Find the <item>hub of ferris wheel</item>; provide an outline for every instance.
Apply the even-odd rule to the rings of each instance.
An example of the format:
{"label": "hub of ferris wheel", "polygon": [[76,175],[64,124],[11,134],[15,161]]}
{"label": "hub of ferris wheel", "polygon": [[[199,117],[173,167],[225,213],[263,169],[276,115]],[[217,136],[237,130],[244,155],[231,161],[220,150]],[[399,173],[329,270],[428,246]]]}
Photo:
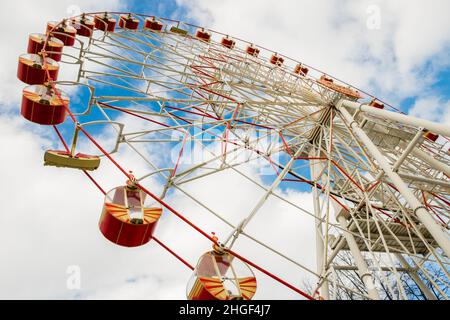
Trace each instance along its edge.
{"label": "hub of ferris wheel", "polygon": [[[190,182],[226,170],[238,172],[264,190],[264,194],[236,226],[213,210],[208,210],[231,227],[230,236],[220,243],[218,236],[210,237],[214,248],[200,257],[187,288],[188,300],[213,299],[217,300],[252,299],[256,292],[256,278],[252,270],[256,265],[232,251],[232,246],[242,236],[314,276],[318,284],[307,297],[318,299],[335,299],[351,296],[356,299],[409,298],[404,277],[427,299],[448,299],[450,242],[449,237],[450,205],[450,185],[449,126],[405,115],[377,98],[306,64],[248,42],[198,26],[173,20],[131,13],[113,14],[105,12],[82,15],[57,22],[48,22],[45,33],[34,33],[29,36],[27,52],[19,57],[17,77],[28,86],[23,91],[21,113],[24,118],[36,124],[54,127],[65,149],[46,151],[44,157],[44,165],[95,172],[123,144],[137,152],[136,145],[146,143],[174,146],[183,141],[178,159],[168,164],[169,169],[152,164],[142,153],[137,154],[154,169],[139,179],[119,167],[128,179],[126,183],[106,193],[98,227],[106,239],[122,247],[144,246],[153,239],[158,219],[171,207],[163,200],[169,189],[188,190]],[[314,219],[316,266],[308,268],[267,243],[262,242],[246,232],[246,227],[257,214],[269,197],[276,197]],[[315,210],[310,212],[290,202],[276,191],[288,181],[309,186]],[[186,142],[205,146],[211,142],[220,145],[210,156],[189,166],[181,166],[179,162]],[[269,186],[262,186],[238,169],[251,159],[262,159],[273,170]],[[107,152],[85,129],[94,124],[105,124],[115,129],[117,136],[115,149]],[[60,88],[87,88],[90,96],[83,113],[75,112],[76,102]],[[156,174],[166,180],[162,196],[155,196],[142,186],[142,180]],[[135,131],[117,120],[117,113],[149,122],[148,129]],[[67,145],[56,127],[71,121],[75,124],[71,145]],[[79,134],[84,134],[99,150],[99,154],[80,153]],[[66,64],[76,66],[75,80],[59,79]],[[258,141],[274,133],[280,142],[261,149]],[[351,272],[357,272],[357,285],[348,278]],[[251,158],[239,159],[238,153],[249,153]],[[191,198],[199,205],[204,199]],[[206,134],[211,138],[207,142],[201,138]],[[173,139],[174,132],[184,138]],[[278,281],[270,272],[264,272]]]}

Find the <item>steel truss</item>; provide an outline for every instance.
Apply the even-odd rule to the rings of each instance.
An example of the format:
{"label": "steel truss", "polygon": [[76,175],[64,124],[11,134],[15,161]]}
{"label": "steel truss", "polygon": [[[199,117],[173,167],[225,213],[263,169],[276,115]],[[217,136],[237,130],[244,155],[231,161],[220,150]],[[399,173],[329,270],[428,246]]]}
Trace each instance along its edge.
{"label": "steel truss", "polygon": [[[78,117],[100,114],[99,121],[111,125],[117,132],[115,152],[122,144],[135,151],[151,169],[143,178],[155,174],[166,181],[162,197],[171,189],[181,193],[216,217],[230,228],[230,236],[222,242],[230,249],[242,235],[318,279],[312,294],[325,299],[336,299],[350,296],[356,299],[410,299],[406,285],[414,284],[426,299],[449,299],[449,282],[450,160],[447,141],[442,138],[450,135],[450,128],[390,110],[380,110],[368,104],[374,97],[359,91],[364,97],[357,100],[336,91],[318,82],[321,72],[311,67],[308,76],[293,73],[293,66],[300,62],[285,57],[285,63],[281,66],[270,63],[268,58],[274,53],[262,48],[259,57],[246,54],[247,43],[236,38],[237,46],[231,50],[220,43],[222,34],[214,32],[211,42],[200,41],[193,36],[197,27],[181,22],[157,18],[166,24],[161,33],[140,28],[136,31],[95,32],[92,38],[82,38],[71,57],[79,63],[79,74],[74,84],[87,85],[91,93],[89,105]],[[271,196],[278,199],[315,220],[317,266],[313,268],[304,265],[245,230]],[[190,193],[189,183],[229,169],[265,192],[237,225]],[[155,145],[163,149],[178,148],[181,155],[186,145],[197,146],[205,157],[189,165],[167,162],[161,167],[142,152],[142,147]],[[311,212],[287,199],[279,189],[287,182],[310,185],[315,210]],[[259,178],[245,173],[241,166],[261,160],[272,170],[270,186],[262,185]],[[117,115],[148,121],[148,129],[138,131],[118,122]],[[438,141],[432,141],[425,136],[430,131],[442,136]],[[171,32],[171,25],[187,30],[187,35]],[[357,278],[348,277],[349,273],[357,271]],[[135,15],[143,25],[145,16]],[[69,83],[60,80],[58,85],[62,88]],[[275,141],[280,143],[261,144],[264,140]],[[344,82],[334,79],[335,83],[348,87]]]}

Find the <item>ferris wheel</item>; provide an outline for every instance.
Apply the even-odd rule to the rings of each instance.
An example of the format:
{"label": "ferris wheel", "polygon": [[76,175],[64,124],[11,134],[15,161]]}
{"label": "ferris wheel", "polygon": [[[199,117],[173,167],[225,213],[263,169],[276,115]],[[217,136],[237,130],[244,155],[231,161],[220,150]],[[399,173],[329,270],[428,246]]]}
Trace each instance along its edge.
{"label": "ferris wheel", "polygon": [[[240,39],[188,23],[142,14],[97,12],[48,23],[44,33],[29,35],[27,53],[19,57],[18,78],[29,86],[23,90],[21,113],[26,120],[53,128],[64,149],[45,151],[44,165],[83,171],[105,197],[98,228],[104,237],[119,246],[134,247],[156,242],[194,272],[187,286],[187,299],[250,300],[257,290],[256,270],[308,299],[411,299],[411,285],[426,299],[449,299],[450,143],[450,127],[406,115],[379,99],[306,64]],[[272,196],[315,220],[315,268],[308,267],[247,232],[247,227]],[[247,200],[254,203],[253,210],[243,213],[239,224],[232,223],[226,216],[205,205],[204,199],[189,194],[189,184],[225,171],[233,171],[263,191],[262,197]],[[158,222],[165,214],[173,214],[212,244],[212,250],[200,255],[195,267],[157,238],[155,234]],[[243,237],[318,280],[310,290],[292,284],[232,249]],[[173,191],[182,192],[228,228],[229,235],[221,238],[200,228],[165,199]],[[111,162],[124,176],[124,184],[106,192],[95,178],[95,171],[106,161]],[[310,211],[293,202],[278,190],[288,183],[312,191],[314,210]],[[148,170],[139,177],[116,161],[115,155],[122,146],[135,153]],[[87,128],[102,124],[114,130],[114,145],[108,149]],[[140,150],[143,145],[176,150],[176,157],[156,161]],[[265,183],[240,168],[249,162],[264,166]],[[202,157],[184,165],[181,160],[189,145],[199,146]],[[163,191],[158,195],[143,181],[155,175],[163,182]],[[81,136],[96,152],[79,151]],[[69,123],[75,126],[74,132],[63,134],[60,128]],[[74,91],[85,98],[81,104],[70,96]],[[133,118],[148,124],[142,128],[133,127]],[[73,70],[73,80],[64,79],[65,70]]]}

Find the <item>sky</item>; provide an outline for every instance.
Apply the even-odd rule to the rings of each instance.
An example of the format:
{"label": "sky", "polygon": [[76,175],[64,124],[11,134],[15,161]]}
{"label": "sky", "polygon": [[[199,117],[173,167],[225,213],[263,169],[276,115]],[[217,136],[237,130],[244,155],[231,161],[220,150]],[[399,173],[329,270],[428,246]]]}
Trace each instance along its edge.
{"label": "sky", "polygon": [[[0,161],[0,193],[3,204],[0,214],[0,255],[5,260],[0,266],[0,298],[47,299],[183,299],[191,271],[154,243],[135,249],[124,249],[107,242],[97,229],[103,197],[81,172],[42,167],[42,152],[58,143],[51,129],[27,123],[18,113],[23,85],[16,78],[17,56],[26,51],[27,35],[32,32],[43,32],[46,22],[81,12],[106,11],[129,11],[156,15],[195,23],[266,47],[311,65],[397,106],[405,113],[450,125],[450,21],[447,17],[450,5],[446,0],[435,0],[430,4],[419,0],[411,1],[342,1],[333,0],[311,1],[259,1],[205,0],[150,1],[87,0],[37,1],[16,0],[12,3],[0,2],[1,39],[0,64],[0,146],[3,151]],[[249,232],[311,268],[315,269],[313,220],[271,197],[249,228]],[[227,172],[190,185],[189,192],[238,223],[244,212],[249,212],[261,196],[261,191],[235,174]],[[203,252],[209,250],[210,244],[173,216],[167,215],[158,226],[157,236],[194,264]],[[243,241],[236,246],[239,251],[299,287],[308,276],[297,268],[284,262],[251,243]],[[166,200],[209,232],[215,231],[222,236],[226,236],[226,230],[199,207],[181,195],[172,195]],[[259,289],[255,298],[270,298],[299,299],[298,295],[257,272]],[[123,177],[105,161],[98,178],[107,190],[123,183]],[[313,207],[309,191],[286,188],[281,191],[288,198],[311,212]],[[122,163],[136,171],[145,171],[133,153],[123,152],[120,157]],[[71,288],[70,279],[74,270],[81,274],[79,287]],[[270,232],[266,232],[267,221],[273,219],[273,212],[279,213]],[[246,170],[251,175],[255,169],[249,166]],[[154,155],[159,150],[147,150]]]}

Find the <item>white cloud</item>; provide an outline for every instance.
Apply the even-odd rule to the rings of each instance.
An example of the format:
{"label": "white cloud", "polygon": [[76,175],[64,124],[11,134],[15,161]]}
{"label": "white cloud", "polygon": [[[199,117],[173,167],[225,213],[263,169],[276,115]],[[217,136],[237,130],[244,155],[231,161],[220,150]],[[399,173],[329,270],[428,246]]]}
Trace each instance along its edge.
{"label": "white cloud", "polygon": [[[30,125],[18,117],[0,116],[0,146],[5,152],[0,161],[0,193],[4,202],[1,212],[0,241],[0,255],[8,259],[0,265],[0,298],[33,298],[142,299],[183,299],[191,271],[154,243],[135,249],[120,248],[108,242],[100,233],[97,226],[103,198],[81,172],[42,167],[43,150],[54,143],[49,129]],[[434,79],[432,73],[427,79],[422,71],[424,61],[442,55],[449,38],[448,20],[432,18],[447,12],[448,2],[429,7],[418,25],[414,19],[422,9],[418,2],[401,5],[386,1],[373,1],[382,7],[382,28],[378,31],[370,31],[365,27],[367,2],[293,2],[245,1],[236,6],[236,1],[180,0],[189,10],[189,14],[204,25],[249,40],[299,59],[364,88],[374,87],[376,91],[397,99],[408,94],[416,94]],[[1,52],[0,101],[5,111],[19,100],[22,86],[15,78],[16,56],[25,51],[28,33],[43,30],[46,22],[66,15],[68,6],[75,1],[44,2],[16,1],[14,6],[1,2],[2,23],[13,24],[17,16],[22,17],[13,34],[4,27],[0,34],[9,49]],[[271,197],[248,227],[248,232],[310,268],[315,270],[313,219]],[[186,185],[188,191],[236,224],[247,215],[263,192],[230,170]],[[194,265],[201,253],[210,249],[211,244],[168,212],[158,224],[157,236]],[[246,239],[236,244],[237,251],[299,287],[306,274]],[[223,239],[231,230],[204,209],[178,192],[167,197],[168,202],[207,232],[215,231]],[[258,272],[259,289],[256,298],[295,298],[299,296]],[[105,159],[101,169],[94,174],[104,188],[108,190],[123,183],[123,176]],[[132,168],[138,177],[149,170],[132,152],[122,151],[116,156],[126,168]],[[68,265],[80,265],[82,291],[68,291],[66,287]],[[76,2],[83,11],[112,9],[120,6],[119,1],[95,2],[81,0]],[[289,190],[283,196],[312,212],[310,194]],[[420,113],[429,105],[437,105],[438,100],[419,101],[413,109]],[[160,191],[162,187],[153,180],[145,183],[153,190]],[[145,149],[151,157],[157,157],[163,150]],[[256,177],[255,167],[247,166],[242,169]],[[138,122],[126,122],[136,127],[142,125]],[[439,65],[446,65],[446,59],[439,59]],[[417,34],[417,42],[410,33]]]}
{"label": "white cloud", "polygon": [[[1,211],[0,242],[9,244],[0,247],[0,254],[8,258],[7,263],[0,265],[1,298],[25,298],[146,299],[183,299],[185,295],[185,286],[192,272],[154,243],[135,249],[124,249],[109,243],[99,232],[98,223],[103,197],[81,172],[42,166],[42,157],[45,147],[53,143],[29,130],[28,125],[21,119],[2,116],[0,120],[0,146],[8,150],[8,157],[3,157],[0,169],[0,192],[6,200]],[[302,243],[312,243],[313,219],[272,198],[249,225],[248,232],[310,268],[314,268],[313,246],[303,246]],[[193,195],[234,223],[238,222],[249,213],[263,192],[233,172],[223,172],[211,178],[199,180],[183,187]],[[200,255],[210,249],[210,243],[167,211],[158,226],[156,235],[194,265]],[[306,275],[299,269],[247,240],[237,242],[236,250],[266,268],[299,286]],[[179,192],[169,196],[166,200],[178,210],[207,232],[215,231],[223,240],[232,230]],[[256,298],[299,298],[296,294],[257,272],[259,288]],[[104,160],[101,169],[93,174],[107,191],[123,182],[123,177],[108,161]],[[114,157],[126,168],[133,168],[138,175],[148,169],[131,153],[122,151]],[[66,288],[67,275],[66,270],[69,265],[78,265],[81,269],[81,291],[71,291]],[[291,191],[284,196],[310,211],[312,207],[309,195]],[[146,185],[154,192],[159,193],[162,187],[154,181],[147,181]],[[242,168],[248,174],[256,174],[255,168]],[[20,145],[13,145],[11,141],[21,141]],[[268,233],[268,225],[274,225]]]}
{"label": "white cloud", "polygon": [[441,98],[437,96],[427,96],[422,98],[415,101],[414,105],[410,108],[409,113],[410,115],[450,125],[450,100],[446,100]]}
{"label": "white cloud", "polygon": [[[0,247],[1,254],[8,257],[8,263],[0,266],[2,287],[0,293],[1,298],[104,298],[147,299],[176,298],[181,299],[185,297],[185,286],[192,271],[177,262],[154,243],[143,248],[126,250],[113,245],[103,238],[97,227],[103,197],[80,172],[41,166],[44,149],[54,144],[47,128],[33,126],[18,118],[5,116],[0,119],[1,136],[0,145],[8,150],[8,158],[3,158],[0,173],[2,180],[0,191],[9,201],[2,212],[1,240],[14,245]],[[8,15],[15,16],[22,12],[27,5],[30,15],[23,18],[28,22],[20,25],[14,38],[9,36],[12,50],[4,52],[3,61],[1,100],[3,104],[12,104],[20,99],[20,92],[23,86],[15,79],[16,57],[25,50],[28,32],[43,30],[46,21],[60,18],[65,15],[68,3],[60,2],[54,6],[21,2],[8,11]],[[254,204],[262,192],[235,175],[224,173],[216,177],[192,185],[187,189],[201,199],[208,199],[207,204],[219,210],[236,223]],[[170,214],[166,214],[160,223],[158,230],[164,240],[193,264],[203,252],[210,249],[210,244]],[[201,208],[179,195],[173,195],[169,202],[206,230],[215,231],[223,237],[230,231]],[[101,169],[94,174],[106,191],[123,183],[123,178],[107,160],[103,159]],[[143,175],[149,169],[132,153],[123,151],[115,156],[125,168],[132,168],[137,176]],[[66,287],[66,268],[71,265],[79,265],[81,269],[81,291],[68,291]],[[289,272],[279,260],[265,259],[260,263],[269,268],[275,268],[286,276],[295,275],[293,279],[298,285],[301,280],[298,272]],[[271,203],[261,212],[260,219],[269,213],[284,211],[277,220],[300,218],[282,206]],[[302,258],[301,250],[285,242],[289,239],[280,237],[280,241],[273,241],[281,251]],[[259,277],[260,289],[257,296],[271,298],[274,290],[263,290],[273,287],[273,281],[264,277]],[[248,229],[259,235],[266,225],[266,220],[256,220]],[[237,243],[252,257],[262,257],[251,250],[253,245]],[[304,237],[309,233],[300,232],[293,227],[291,240],[300,243],[297,236]],[[80,0],[82,11],[96,10],[100,5],[92,6]],[[280,292],[279,297],[293,296],[292,292],[275,285]],[[152,191],[160,192],[161,187],[153,181],[146,181]],[[281,227],[287,225],[292,227],[298,224],[284,222],[276,232],[283,232],[287,237],[289,232]],[[211,188],[218,190],[229,188],[229,194],[220,192],[210,196]],[[143,124],[138,121],[132,121],[134,129]],[[11,228],[19,220],[22,228]],[[16,140],[21,142],[20,147],[11,143]],[[117,2],[110,3],[109,9],[117,6]],[[260,239],[272,243],[272,237]],[[313,253],[309,251],[304,257],[311,258]],[[84,152],[93,152],[92,147],[88,147]],[[234,185],[241,185],[240,189],[230,187]],[[112,140],[107,136],[102,141]]]}
{"label": "white cloud", "polygon": [[[177,0],[179,4],[185,6],[191,19],[206,27],[244,39],[302,61],[354,85],[395,103],[401,99],[411,95],[422,94],[435,79],[436,73],[442,67],[449,65],[448,48],[450,44],[450,21],[445,16],[450,10],[450,2],[443,0],[434,1],[432,5],[419,1],[339,1],[335,0],[311,1],[241,1],[238,5],[232,0]],[[371,4],[379,7],[381,20],[379,29],[370,30],[366,27],[367,21],[371,16],[366,10]]]}
{"label": "white cloud", "polygon": [[[28,43],[28,35],[31,33],[45,33],[46,23],[49,21],[61,20],[62,17],[67,17],[84,12],[93,12],[107,10],[116,10],[120,8],[124,8],[124,3],[118,0],[105,1],[71,0],[53,1],[49,0],[37,1],[17,0],[12,4],[4,1],[0,3],[0,18],[3,26],[0,31],[0,37],[2,40],[0,58],[0,69],[2,70],[0,74],[0,103],[5,107],[15,108],[21,96],[21,91],[24,86],[16,77],[18,56],[26,52]],[[65,65],[63,69],[64,74],[68,75],[68,65]]]}

